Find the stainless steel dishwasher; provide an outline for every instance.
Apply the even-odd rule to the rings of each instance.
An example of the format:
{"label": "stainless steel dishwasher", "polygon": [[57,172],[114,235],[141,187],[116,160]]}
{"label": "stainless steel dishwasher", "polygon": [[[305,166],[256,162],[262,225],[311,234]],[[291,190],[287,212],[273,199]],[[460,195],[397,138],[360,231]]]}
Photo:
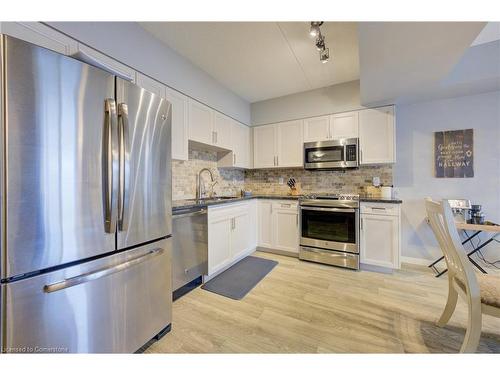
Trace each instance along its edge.
{"label": "stainless steel dishwasher", "polygon": [[196,207],[194,208],[184,209],[173,211],[173,245],[172,260],[173,290],[175,291],[203,275],[207,274],[208,268],[208,232],[207,211],[207,207]]}

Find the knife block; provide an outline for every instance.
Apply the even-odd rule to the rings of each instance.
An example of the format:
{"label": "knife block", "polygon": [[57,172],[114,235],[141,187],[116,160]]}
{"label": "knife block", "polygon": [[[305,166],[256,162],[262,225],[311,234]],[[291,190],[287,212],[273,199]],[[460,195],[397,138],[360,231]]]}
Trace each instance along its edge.
{"label": "knife block", "polygon": [[300,183],[297,182],[294,188],[290,188],[290,190],[289,195],[296,196],[301,195]]}

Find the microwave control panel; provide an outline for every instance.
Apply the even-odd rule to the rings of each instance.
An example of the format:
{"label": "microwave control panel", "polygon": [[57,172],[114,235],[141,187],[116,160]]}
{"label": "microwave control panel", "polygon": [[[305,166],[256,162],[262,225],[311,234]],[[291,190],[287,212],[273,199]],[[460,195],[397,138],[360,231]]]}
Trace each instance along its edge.
{"label": "microwave control panel", "polygon": [[345,153],[346,151],[345,160],[348,161],[356,161],[357,159],[357,145],[346,145],[346,148]]}

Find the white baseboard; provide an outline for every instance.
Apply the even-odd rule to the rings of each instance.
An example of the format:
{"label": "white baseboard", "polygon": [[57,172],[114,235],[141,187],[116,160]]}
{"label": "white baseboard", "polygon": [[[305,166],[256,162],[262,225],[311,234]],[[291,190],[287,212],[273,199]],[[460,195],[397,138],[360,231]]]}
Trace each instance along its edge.
{"label": "white baseboard", "polygon": [[404,263],[417,265],[428,266],[431,262],[432,264],[432,260],[425,259],[421,258],[408,257],[402,256],[401,258],[401,262]]}

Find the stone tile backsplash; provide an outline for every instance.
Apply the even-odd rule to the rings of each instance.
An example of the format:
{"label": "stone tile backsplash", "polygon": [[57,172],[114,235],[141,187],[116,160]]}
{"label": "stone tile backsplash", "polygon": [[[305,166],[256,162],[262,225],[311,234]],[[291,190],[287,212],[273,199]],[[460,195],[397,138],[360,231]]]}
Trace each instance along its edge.
{"label": "stone tile backsplash", "polygon": [[[298,182],[303,193],[317,193],[321,192],[336,193],[363,193],[366,186],[372,185],[372,177],[379,176],[383,185],[393,185],[393,170],[392,165],[374,166],[363,166],[356,170],[336,171],[307,171],[299,168],[287,169],[261,169],[245,171],[227,168],[217,168],[217,152],[189,149],[189,160],[185,161],[172,160],[173,177],[172,200],[194,199],[196,195],[196,177],[201,168],[209,168],[218,182],[214,187],[215,195],[239,195],[242,189],[251,191],[255,194],[288,194],[290,190],[286,183],[291,176]],[[206,172],[203,176],[206,192],[210,191],[210,178]],[[280,178],[284,180],[280,185]]]}
{"label": "stone tile backsplash", "polygon": [[[372,178],[377,175],[383,185],[393,185],[393,180],[392,165],[385,165],[383,166],[363,166],[358,169],[342,171],[309,171],[301,169],[275,169],[249,170],[245,172],[245,189],[250,190],[255,194],[287,194],[290,190],[286,183],[292,177],[298,182],[303,193],[363,193],[366,186],[372,185]],[[278,183],[280,178],[283,178],[283,184]]]}
{"label": "stone tile backsplash", "polygon": [[[215,194],[220,196],[225,195],[239,195],[244,186],[244,171],[240,170],[225,168],[217,168],[217,152],[189,149],[189,160],[186,161],[172,160],[172,200],[191,199],[196,198],[196,177],[199,171],[203,168],[210,168],[217,182],[214,188]],[[208,172],[204,172],[203,177],[204,185],[208,193],[210,190],[210,177]]]}

